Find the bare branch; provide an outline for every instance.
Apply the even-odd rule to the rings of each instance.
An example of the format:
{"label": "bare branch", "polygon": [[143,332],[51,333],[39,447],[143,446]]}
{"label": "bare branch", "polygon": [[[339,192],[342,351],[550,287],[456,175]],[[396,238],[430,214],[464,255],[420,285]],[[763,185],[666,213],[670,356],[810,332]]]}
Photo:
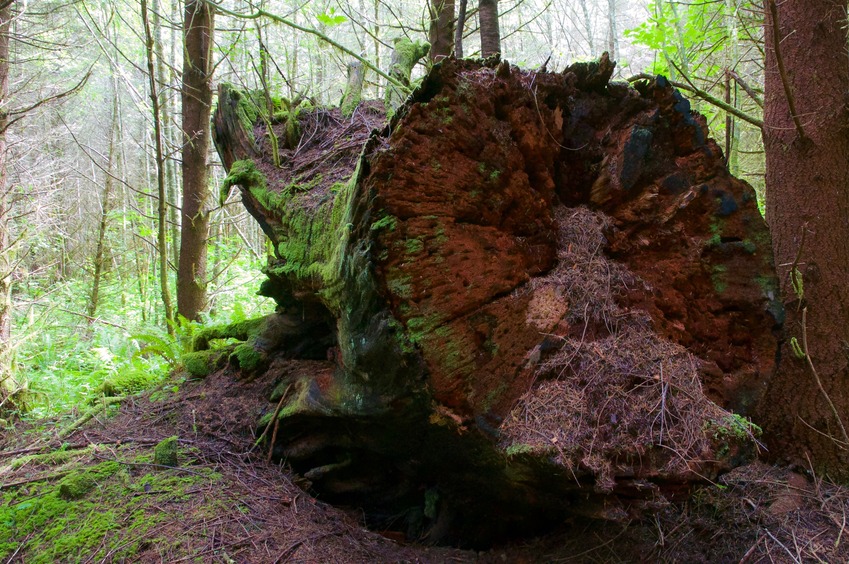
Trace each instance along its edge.
{"label": "bare branch", "polygon": [[31,105],[8,111],[7,116],[16,118],[11,120],[0,129],[0,135],[6,132],[8,128],[22,117],[41,106],[67,97],[76,93],[84,87],[91,75],[95,61],[80,81],[70,89],[64,91],[39,100]]}
{"label": "bare branch", "polygon": [[[760,129],[763,129],[763,121],[742,111],[734,106],[730,105],[699,88],[691,83],[687,84],[675,81],[668,81],[675,87],[695,95],[709,103],[719,108]],[[629,83],[639,80],[654,80],[655,77],[644,73],[640,73],[627,79]],[[676,70],[686,77],[676,65]],[[670,61],[675,67],[674,62]]]}
{"label": "bare branch", "polygon": [[772,21],[772,27],[773,45],[777,64],[787,100],[791,116],[798,133],[801,139],[805,139],[806,136],[795,108],[795,100],[784,64],[783,58],[781,54],[780,45],[781,40],[780,33],[778,26],[778,12],[775,0],[767,0]]}

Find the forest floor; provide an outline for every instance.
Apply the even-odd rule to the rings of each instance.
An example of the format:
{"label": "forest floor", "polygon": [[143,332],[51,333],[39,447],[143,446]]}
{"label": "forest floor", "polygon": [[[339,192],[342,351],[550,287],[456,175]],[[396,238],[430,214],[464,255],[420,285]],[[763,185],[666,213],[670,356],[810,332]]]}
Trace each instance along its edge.
{"label": "forest floor", "polygon": [[[356,509],[333,507],[310,495],[308,483],[281,466],[267,463],[264,442],[255,447],[254,424],[262,413],[275,408],[267,399],[275,382],[265,377],[246,382],[225,368],[202,380],[188,381],[179,373],[153,391],[127,398],[75,428],[79,413],[58,420],[20,423],[0,438],[0,560],[7,562],[426,562],[832,562],[849,560],[849,540],[843,535],[849,510],[849,490],[829,484],[801,469],[778,468],[758,463],[736,469],[716,483],[695,487],[684,502],[658,504],[656,513],[615,522],[576,517],[557,532],[538,539],[513,540],[483,551],[427,546],[426,542],[411,542],[400,532],[366,530]],[[177,436],[177,467],[158,465],[154,453],[157,443]],[[292,370],[310,370],[309,361],[292,361]]]}

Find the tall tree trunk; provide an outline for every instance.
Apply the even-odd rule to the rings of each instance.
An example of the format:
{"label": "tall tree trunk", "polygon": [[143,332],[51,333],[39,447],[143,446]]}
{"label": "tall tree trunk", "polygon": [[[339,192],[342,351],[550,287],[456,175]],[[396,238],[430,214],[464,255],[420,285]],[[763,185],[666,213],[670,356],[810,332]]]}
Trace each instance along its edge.
{"label": "tall tree trunk", "polygon": [[616,7],[616,0],[607,0],[608,8],[608,50],[610,59],[616,61],[618,54],[618,39],[616,21],[617,14]]}
{"label": "tall tree trunk", "polygon": [[460,0],[455,31],[454,45],[455,57],[459,59],[464,58],[463,49],[463,38],[467,9],[467,0]]}
{"label": "tall tree trunk", "polygon": [[151,31],[148,13],[147,0],[141,0],[141,12],[143,22],[150,97],[153,111],[155,153],[158,199],[158,210],[157,250],[159,262],[160,288],[168,334],[174,334],[173,324],[174,316],[168,277],[167,224],[167,197],[165,179],[165,159],[163,147],[161,115],[155,70],[154,49],[154,38]]}
{"label": "tall tree trunk", "polygon": [[112,98],[113,102],[112,111],[112,123],[110,129],[106,172],[104,180],[104,187],[101,196],[101,212],[94,261],[93,279],[86,312],[91,323],[94,319],[99,303],[100,288],[104,270],[105,260],[104,256],[106,246],[105,242],[112,195],[114,184],[113,180],[118,122],[118,95],[116,82],[113,76]]}
{"label": "tall tree trunk", "polygon": [[169,83],[166,79],[166,68],[173,65],[173,58],[166,61],[162,28],[162,18],[159,11],[164,11],[164,6],[156,5],[151,13],[151,21],[154,33],[154,43],[156,66],[156,75],[159,86],[160,110],[164,145],[166,157],[165,166],[165,175],[168,215],[168,229],[170,233],[171,249],[171,259],[175,265],[179,259],[179,247],[178,242],[180,220],[178,213],[179,188],[177,183],[176,164],[171,147],[176,146],[173,123],[174,109],[171,101],[173,97],[168,94]]}
{"label": "tall tree trunk", "polygon": [[206,162],[210,139],[210,116],[212,100],[212,91],[210,82],[212,71],[212,52],[214,21],[214,8],[201,0],[187,0],[185,7],[184,34],[184,60],[182,98],[184,143],[183,148],[183,193],[181,239],[181,249],[178,273],[178,312],[188,319],[195,320],[205,307],[207,268],[207,240],[209,228],[209,215],[206,205],[208,191],[208,179]]}
{"label": "tall tree trunk", "polygon": [[[809,455],[817,471],[826,471],[831,479],[844,480],[849,477],[849,439],[844,428],[849,422],[849,322],[849,153],[849,136],[846,132],[849,71],[846,49],[846,4],[825,0],[778,3],[766,0],[765,36],[766,42],[764,137],[766,156],[766,213],[773,237],[775,258],[787,311],[787,339],[795,339],[797,356],[785,345],[779,370],[769,385],[761,409],[762,421],[774,443],[770,451],[796,461],[805,461]],[[808,358],[802,358],[799,349],[807,350]]]}
{"label": "tall tree trunk", "polygon": [[479,7],[480,28],[481,44],[481,56],[485,58],[495,54],[501,54],[499,21],[498,18],[498,0],[479,0]]}
{"label": "tall tree trunk", "polygon": [[431,45],[429,54],[432,61],[437,62],[451,55],[454,42],[454,12],[455,4],[454,0],[430,0],[429,6],[430,14],[429,41]]}
{"label": "tall tree trunk", "polygon": [[16,388],[11,369],[11,289],[14,264],[11,255],[11,239],[9,235],[9,223],[10,219],[6,161],[8,149],[5,132],[9,122],[7,111],[8,105],[10,61],[10,29],[12,10],[12,2],[0,7],[0,402],[4,402]]}

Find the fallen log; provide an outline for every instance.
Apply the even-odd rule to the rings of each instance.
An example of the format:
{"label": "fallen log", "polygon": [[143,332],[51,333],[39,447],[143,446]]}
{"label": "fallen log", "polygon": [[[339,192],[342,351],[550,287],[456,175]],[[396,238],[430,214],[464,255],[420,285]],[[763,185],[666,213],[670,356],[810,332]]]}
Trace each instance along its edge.
{"label": "fallen log", "polygon": [[[270,161],[268,136],[284,134],[282,125],[245,120],[251,96],[227,87],[220,88],[214,139],[228,173],[223,189],[240,188],[244,204],[270,238],[274,249],[261,292],[277,301],[276,320],[250,342],[262,358],[247,371],[275,378],[288,397],[273,394],[261,427],[280,421],[273,456],[291,464],[327,500],[361,506],[376,527],[392,521],[416,538],[481,546],[510,534],[536,533],[578,514],[609,518],[624,517],[661,495],[673,496],[736,465],[755,450],[757,429],[745,418],[773,370],[782,315],[768,234],[751,187],[727,173],[719,146],[707,135],[705,121],[663,77],[630,86],[609,81],[614,66],[605,56],[597,63],[576,64],[559,73],[524,71],[506,64],[448,60],[436,65],[387,125],[379,103],[366,103],[350,118],[326,109],[301,114],[299,147],[282,152],[279,168]],[[291,358],[318,360],[310,374],[291,369]]]}

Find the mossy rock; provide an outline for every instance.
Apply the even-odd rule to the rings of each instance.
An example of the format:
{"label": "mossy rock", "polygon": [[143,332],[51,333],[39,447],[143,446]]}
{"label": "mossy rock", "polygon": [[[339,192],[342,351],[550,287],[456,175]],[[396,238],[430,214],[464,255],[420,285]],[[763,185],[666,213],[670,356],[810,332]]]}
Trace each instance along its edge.
{"label": "mossy rock", "polygon": [[252,372],[262,365],[263,355],[258,351],[249,343],[243,343],[235,347],[229,358],[231,363],[237,366],[244,371]]}
{"label": "mossy rock", "polygon": [[64,477],[58,484],[58,493],[61,498],[67,500],[75,500],[83,498],[100,482],[116,473],[120,467],[119,463],[110,461],[101,464],[92,468],[80,471],[74,472]]}
{"label": "mossy rock", "polygon": [[224,358],[226,351],[212,349],[214,350],[203,350],[184,354],[181,358],[182,363],[187,372],[193,377],[198,378],[204,378],[221,365],[222,358]]}
{"label": "mossy rock", "polygon": [[177,455],[178,451],[178,436],[173,436],[163,440],[157,444],[154,450],[154,463],[158,465],[172,467],[178,466],[178,459]]}

